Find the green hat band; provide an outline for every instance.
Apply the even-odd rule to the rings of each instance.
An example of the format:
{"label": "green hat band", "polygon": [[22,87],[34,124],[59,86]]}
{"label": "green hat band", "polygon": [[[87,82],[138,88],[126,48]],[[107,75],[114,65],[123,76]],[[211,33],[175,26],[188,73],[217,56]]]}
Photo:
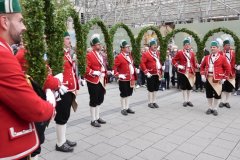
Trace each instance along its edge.
{"label": "green hat band", "polygon": [[21,11],[21,7],[20,4],[18,0],[0,0],[0,13],[21,13],[22,9]]}
{"label": "green hat band", "polygon": [[156,40],[152,40],[149,42],[149,46],[156,45],[157,45],[157,44]]}
{"label": "green hat band", "polygon": [[70,34],[68,32],[64,32],[64,37],[70,36]]}
{"label": "green hat band", "polygon": [[127,42],[128,41],[123,40],[120,45],[121,48],[123,48],[127,46],[129,46]]}
{"label": "green hat band", "polygon": [[183,45],[190,44],[190,40],[189,39],[185,39],[183,42]]}
{"label": "green hat band", "polygon": [[229,40],[225,40],[223,43],[223,46],[227,44],[230,44],[230,41]]}
{"label": "green hat band", "polygon": [[100,42],[99,38],[96,37],[92,39],[90,43],[92,45],[96,45],[97,43],[101,43]]}
{"label": "green hat band", "polygon": [[211,47],[214,46],[218,47],[219,45],[217,41],[212,41],[211,43]]}

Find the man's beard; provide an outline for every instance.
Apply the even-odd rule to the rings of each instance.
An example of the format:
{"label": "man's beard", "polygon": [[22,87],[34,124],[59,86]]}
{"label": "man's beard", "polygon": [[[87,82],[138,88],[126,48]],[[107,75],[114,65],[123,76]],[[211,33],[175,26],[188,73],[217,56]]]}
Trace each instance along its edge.
{"label": "man's beard", "polygon": [[15,33],[15,34],[11,32],[15,30],[14,26],[13,28],[11,24],[10,26],[10,33],[9,31],[10,36],[13,41],[14,44],[20,44],[22,38],[21,37],[22,33]]}

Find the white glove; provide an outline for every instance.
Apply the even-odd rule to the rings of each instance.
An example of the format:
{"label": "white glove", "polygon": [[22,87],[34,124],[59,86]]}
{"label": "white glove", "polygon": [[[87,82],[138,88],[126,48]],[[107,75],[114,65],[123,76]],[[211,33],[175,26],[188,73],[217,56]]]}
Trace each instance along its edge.
{"label": "white glove", "polygon": [[177,68],[180,69],[185,69],[185,66],[181,65],[178,65]]}
{"label": "white glove", "polygon": [[205,84],[206,80],[206,79],[205,75],[201,75],[201,79],[203,83],[204,82]]}
{"label": "white glove", "polygon": [[54,96],[56,100],[56,101],[60,101],[61,99],[60,95],[58,91],[56,91],[54,92]]}
{"label": "white glove", "polygon": [[152,76],[149,72],[146,74],[147,78],[150,78]]}
{"label": "white glove", "polygon": [[86,80],[85,79],[81,79],[81,84],[80,82],[81,86],[85,86],[86,84]]}
{"label": "white glove", "polygon": [[99,71],[93,71],[93,75],[98,76],[102,75],[101,74],[101,72]]}
{"label": "white glove", "polygon": [[56,102],[54,94],[51,90],[52,89],[46,89],[46,100],[52,105],[53,105],[54,108],[56,106]]}
{"label": "white glove", "polygon": [[107,71],[107,75],[113,75],[114,73],[114,71]]}
{"label": "white glove", "polygon": [[60,73],[54,76],[54,77],[58,79],[62,84],[63,80],[63,73]]}
{"label": "white glove", "polygon": [[140,73],[140,69],[136,68],[135,70],[136,74],[139,74]]}
{"label": "white glove", "polygon": [[197,64],[197,68],[200,68],[200,64]]}
{"label": "white glove", "polygon": [[119,76],[119,79],[126,79],[126,76],[123,74],[119,74],[118,78]]}
{"label": "white glove", "polygon": [[67,93],[68,89],[69,88],[63,85],[61,85],[59,89],[60,94],[63,95],[66,93]]}
{"label": "white glove", "polygon": [[224,84],[224,83],[226,80],[227,79],[222,79],[220,82],[220,84]]}
{"label": "white glove", "polygon": [[165,66],[162,66],[162,70],[164,71],[165,70]]}
{"label": "white glove", "polygon": [[236,70],[240,70],[240,65],[237,65],[236,68]]}

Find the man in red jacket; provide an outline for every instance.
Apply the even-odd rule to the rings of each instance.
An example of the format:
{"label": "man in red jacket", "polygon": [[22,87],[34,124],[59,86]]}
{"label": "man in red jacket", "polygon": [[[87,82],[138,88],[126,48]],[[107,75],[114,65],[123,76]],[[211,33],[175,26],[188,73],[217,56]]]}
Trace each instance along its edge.
{"label": "man in red jacket", "polygon": [[225,81],[222,87],[222,93],[221,98],[222,96],[222,101],[219,105],[220,109],[221,108],[225,106],[227,108],[231,108],[231,107],[229,103],[229,98],[231,94],[231,93],[235,87],[235,78],[236,76],[235,71],[235,61],[236,63],[235,56],[235,52],[231,49],[230,42],[229,40],[224,40],[223,43],[223,50],[219,53],[222,55],[225,57],[226,57],[228,64],[230,64],[231,70],[230,74],[229,79]]}
{"label": "man in red jacket", "polygon": [[91,52],[87,54],[87,59],[86,57],[87,63],[85,77],[87,84],[90,97],[90,101],[89,103],[90,107],[90,111],[92,120],[91,121],[91,125],[95,127],[101,127],[101,124],[105,124],[107,122],[100,118],[100,105],[103,103],[106,90],[105,91],[106,80],[106,76],[107,70],[104,63],[102,55],[100,53],[101,49],[102,49],[99,36],[98,34],[94,34],[91,38],[90,43],[92,50]]}
{"label": "man in red jacket", "polygon": [[119,79],[119,86],[121,101],[121,105],[122,109],[121,112],[123,115],[134,114],[135,112],[131,109],[129,107],[129,98],[132,94],[133,93],[133,89],[135,86],[135,81],[137,78],[133,60],[132,56],[130,54],[130,44],[129,46],[126,40],[122,40],[120,44],[121,49],[121,53],[115,58],[114,69],[114,73]]}
{"label": "man in red jacket", "polygon": [[54,107],[48,102],[41,99],[28,84],[22,71],[19,63],[11,50],[10,45],[20,43],[22,34],[26,29],[23,23],[23,18],[21,12],[21,8],[18,0],[13,0],[9,3],[11,1],[1,0],[0,4],[0,74],[0,121],[5,123],[0,124],[0,135],[1,139],[0,148],[0,159],[20,159],[29,155],[38,148],[39,144],[38,136],[33,122],[47,121],[54,115]]}
{"label": "man in red jacket", "polygon": [[149,104],[148,102],[148,107],[153,108],[159,108],[159,107],[156,102],[156,96],[159,89],[160,81],[160,80],[162,77],[162,66],[159,59],[160,59],[160,54],[157,50],[157,42],[155,39],[151,39],[149,42],[149,50],[144,53],[143,53],[140,66],[142,70],[147,77],[147,84],[148,94],[148,98]]}
{"label": "man in red jacket", "polygon": [[179,78],[181,81],[177,83],[180,83],[181,90],[182,88],[183,97],[184,103],[183,101],[183,106],[186,107],[188,106],[193,107],[193,105],[191,101],[190,100],[190,93],[195,82],[195,70],[197,66],[196,65],[196,60],[194,52],[191,49],[191,44],[190,46],[191,41],[190,38],[185,38],[183,42],[183,50],[179,50],[173,58],[172,60],[172,64],[176,67],[179,73]]}
{"label": "man in red jacket", "polygon": [[206,82],[206,97],[208,101],[208,104],[209,108],[206,112],[206,114],[212,114],[215,116],[219,115],[218,114],[217,109],[219,102],[220,98],[221,100],[222,85],[229,77],[231,70],[230,71],[230,66],[225,57],[220,54],[219,51],[219,45],[217,41],[212,41],[211,44],[211,54],[204,57],[204,58],[200,66],[200,71],[201,77],[203,82]]}
{"label": "man in red jacket", "polygon": [[55,147],[57,151],[66,152],[71,152],[73,151],[73,147],[77,145],[77,143],[66,139],[66,125],[69,119],[70,115],[71,107],[75,108],[77,105],[75,99],[76,101],[76,91],[79,90],[79,86],[78,81],[76,70],[76,65],[72,58],[70,54],[71,44],[70,36],[68,32],[65,32],[64,35],[64,50],[63,48],[64,53],[63,62],[64,60],[63,67],[63,73],[56,77],[60,78],[59,79],[61,83],[60,90],[59,88],[60,94],[60,99],[57,103],[56,108],[56,113],[57,111],[55,118],[56,125],[57,143]]}

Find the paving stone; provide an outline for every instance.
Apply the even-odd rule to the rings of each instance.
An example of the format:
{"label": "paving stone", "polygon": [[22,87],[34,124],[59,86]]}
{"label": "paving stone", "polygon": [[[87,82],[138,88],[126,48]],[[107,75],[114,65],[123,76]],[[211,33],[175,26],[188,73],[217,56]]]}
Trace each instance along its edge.
{"label": "paving stone", "polygon": [[163,152],[153,148],[149,148],[145,150],[138,155],[140,157],[141,157],[146,160],[152,160],[161,159],[165,156],[166,156],[167,153]]}
{"label": "paving stone", "polygon": [[165,140],[161,140],[163,141],[160,141],[152,146],[153,147],[157,149],[168,153],[174,150],[178,145],[167,141]]}
{"label": "paving stone", "polygon": [[176,150],[174,151],[165,157],[167,160],[194,160],[195,156],[189,154]]}
{"label": "paving stone", "polygon": [[188,143],[185,143],[183,144],[177,148],[177,149],[186,153],[188,153],[192,155],[196,155],[196,156],[201,153],[204,149],[206,147],[201,146]]}
{"label": "paving stone", "polygon": [[153,142],[150,142],[146,140],[140,139],[135,139],[135,140],[130,142],[129,144],[128,142],[128,145],[136,148],[142,150],[144,150],[153,144]]}
{"label": "paving stone", "polygon": [[129,142],[130,140],[126,138],[118,136],[116,136],[109,139],[106,139],[104,142],[111,145],[115,147],[120,147]]}
{"label": "paving stone", "polygon": [[228,157],[231,152],[232,151],[228,149],[224,149],[216,146],[211,145],[207,147],[204,151],[204,153],[206,153],[210,155],[214,155],[213,156],[225,159]]}
{"label": "paving stone", "polygon": [[99,156],[102,156],[110,152],[116,148],[104,143],[99,143],[101,144],[98,144],[88,149],[88,151],[93,152],[91,153],[95,154]]}
{"label": "paving stone", "polygon": [[99,143],[104,141],[105,139],[106,141],[106,138],[100,135],[94,135],[90,136],[82,140],[90,144],[95,145]]}
{"label": "paving stone", "polygon": [[125,160],[125,159],[110,153],[98,159],[99,160]]}
{"label": "paving stone", "polygon": [[135,148],[127,145],[125,145],[117,149],[115,149],[112,153],[116,155],[125,159],[129,159],[135,156],[142,151],[140,150]]}
{"label": "paving stone", "polygon": [[205,153],[202,153],[198,155],[195,160],[224,160],[224,159],[210,155]]}

